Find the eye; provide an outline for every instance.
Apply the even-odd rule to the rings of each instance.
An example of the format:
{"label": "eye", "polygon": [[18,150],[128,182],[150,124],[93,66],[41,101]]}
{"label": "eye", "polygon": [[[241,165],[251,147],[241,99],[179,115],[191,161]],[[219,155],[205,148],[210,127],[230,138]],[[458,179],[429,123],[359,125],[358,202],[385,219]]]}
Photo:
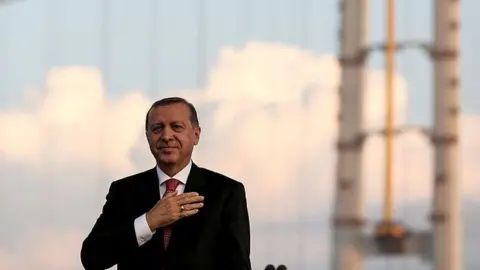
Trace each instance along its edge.
{"label": "eye", "polygon": [[161,131],[161,126],[155,126],[152,128],[152,132],[157,133]]}
{"label": "eye", "polygon": [[181,130],[184,128],[182,126],[178,124],[174,124],[173,126],[172,124],[172,128],[177,131]]}

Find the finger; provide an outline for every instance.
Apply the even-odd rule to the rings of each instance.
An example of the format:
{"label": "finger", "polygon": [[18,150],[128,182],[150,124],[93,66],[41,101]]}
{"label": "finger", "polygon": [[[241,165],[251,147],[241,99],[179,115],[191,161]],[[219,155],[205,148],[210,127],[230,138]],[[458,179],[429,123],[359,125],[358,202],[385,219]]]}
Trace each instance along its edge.
{"label": "finger", "polygon": [[203,196],[190,196],[192,197],[187,197],[179,198],[177,201],[178,204],[183,205],[194,203],[201,202],[205,201]]}
{"label": "finger", "polygon": [[184,211],[192,210],[201,208],[203,207],[203,203],[192,203],[194,204],[189,204],[183,205],[184,209]]}
{"label": "finger", "polygon": [[189,210],[183,211],[180,213],[180,217],[182,218],[194,215],[198,213],[200,211],[197,209],[192,209],[194,210]]}
{"label": "finger", "polygon": [[187,192],[189,193],[184,193],[179,195],[175,197],[175,201],[176,199],[177,201],[182,199],[185,198],[198,196],[200,195],[196,192]]}
{"label": "finger", "polygon": [[176,196],[178,192],[178,191],[175,190],[174,192],[167,192],[165,196],[162,198],[165,199],[170,198]]}

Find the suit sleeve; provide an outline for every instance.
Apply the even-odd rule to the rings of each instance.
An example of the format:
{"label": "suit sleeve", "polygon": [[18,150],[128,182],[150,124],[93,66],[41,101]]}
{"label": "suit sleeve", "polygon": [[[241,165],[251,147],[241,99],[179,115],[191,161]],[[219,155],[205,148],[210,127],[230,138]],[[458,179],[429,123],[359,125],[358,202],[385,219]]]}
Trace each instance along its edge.
{"label": "suit sleeve", "polygon": [[251,270],[250,253],[250,230],[249,217],[247,205],[245,188],[243,184],[238,183],[233,189],[230,195],[227,199],[224,218],[225,248],[223,251],[224,259],[224,269],[239,270]]}
{"label": "suit sleeve", "polygon": [[107,269],[119,263],[122,258],[128,257],[138,246],[134,226],[134,220],[129,220],[124,218],[121,213],[123,208],[121,194],[115,182],[110,185],[110,186],[102,212],[96,222],[91,231],[84,241],[82,247],[80,256],[83,265],[86,270],[100,270]]}

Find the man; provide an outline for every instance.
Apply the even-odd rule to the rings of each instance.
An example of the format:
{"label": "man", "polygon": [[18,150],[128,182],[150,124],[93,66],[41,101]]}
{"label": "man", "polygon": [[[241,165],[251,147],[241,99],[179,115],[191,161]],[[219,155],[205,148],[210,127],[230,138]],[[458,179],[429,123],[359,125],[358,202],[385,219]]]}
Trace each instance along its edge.
{"label": "man", "polygon": [[81,259],[84,269],[91,270],[107,269],[118,264],[118,270],[162,269],[167,270],[237,270],[250,270],[250,236],[249,219],[244,187],[241,183],[215,172],[197,166],[191,159],[194,146],[198,144],[201,130],[194,106],[182,98],[174,97],[157,101],[151,107],[146,116],[146,135],[151,152],[155,158],[157,166],[147,171],[115,181],[111,184],[103,209],[92,230],[82,244]]}

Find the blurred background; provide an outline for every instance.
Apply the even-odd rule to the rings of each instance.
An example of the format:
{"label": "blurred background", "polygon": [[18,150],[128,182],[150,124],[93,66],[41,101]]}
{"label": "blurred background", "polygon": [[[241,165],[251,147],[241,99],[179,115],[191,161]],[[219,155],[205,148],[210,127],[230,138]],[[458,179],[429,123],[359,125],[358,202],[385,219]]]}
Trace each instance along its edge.
{"label": "blurred background", "polygon": [[[331,253],[331,216],[335,182],[338,93],[340,70],[336,57],[339,51],[338,33],[340,20],[337,0],[139,0],[135,1],[115,0],[0,0],[0,270],[82,270],[79,257],[81,243],[100,213],[110,183],[118,178],[154,167],[143,132],[144,116],[152,101],[173,95],[185,97],[197,106],[202,132],[201,143],[195,151],[194,162],[232,177],[246,184],[252,229],[252,262],[254,269],[263,269],[267,263],[282,264],[293,270],[328,269]],[[480,1],[462,0],[461,5],[462,102],[461,131],[461,175],[463,208],[465,269],[480,269],[478,251],[480,219],[480,140],[474,136],[480,134],[480,55],[477,50],[480,43],[480,30],[476,29]],[[432,172],[429,142],[417,132],[410,132],[395,139],[395,207],[397,217],[414,228],[427,228],[431,206]],[[397,125],[410,124],[430,126],[432,122],[432,65],[423,51],[409,50],[398,54],[395,101]],[[383,195],[383,138],[374,136],[365,144],[364,173],[364,193],[368,220],[373,224],[381,218]],[[416,40],[430,42],[433,35],[432,0],[402,0],[397,3],[397,40]],[[365,124],[367,128],[382,128],[384,116],[384,54],[379,52],[369,56],[365,102]],[[385,0],[371,0],[369,18],[371,43],[383,42],[385,38]],[[417,259],[375,259],[366,261],[365,269],[430,269],[429,265]]]}

